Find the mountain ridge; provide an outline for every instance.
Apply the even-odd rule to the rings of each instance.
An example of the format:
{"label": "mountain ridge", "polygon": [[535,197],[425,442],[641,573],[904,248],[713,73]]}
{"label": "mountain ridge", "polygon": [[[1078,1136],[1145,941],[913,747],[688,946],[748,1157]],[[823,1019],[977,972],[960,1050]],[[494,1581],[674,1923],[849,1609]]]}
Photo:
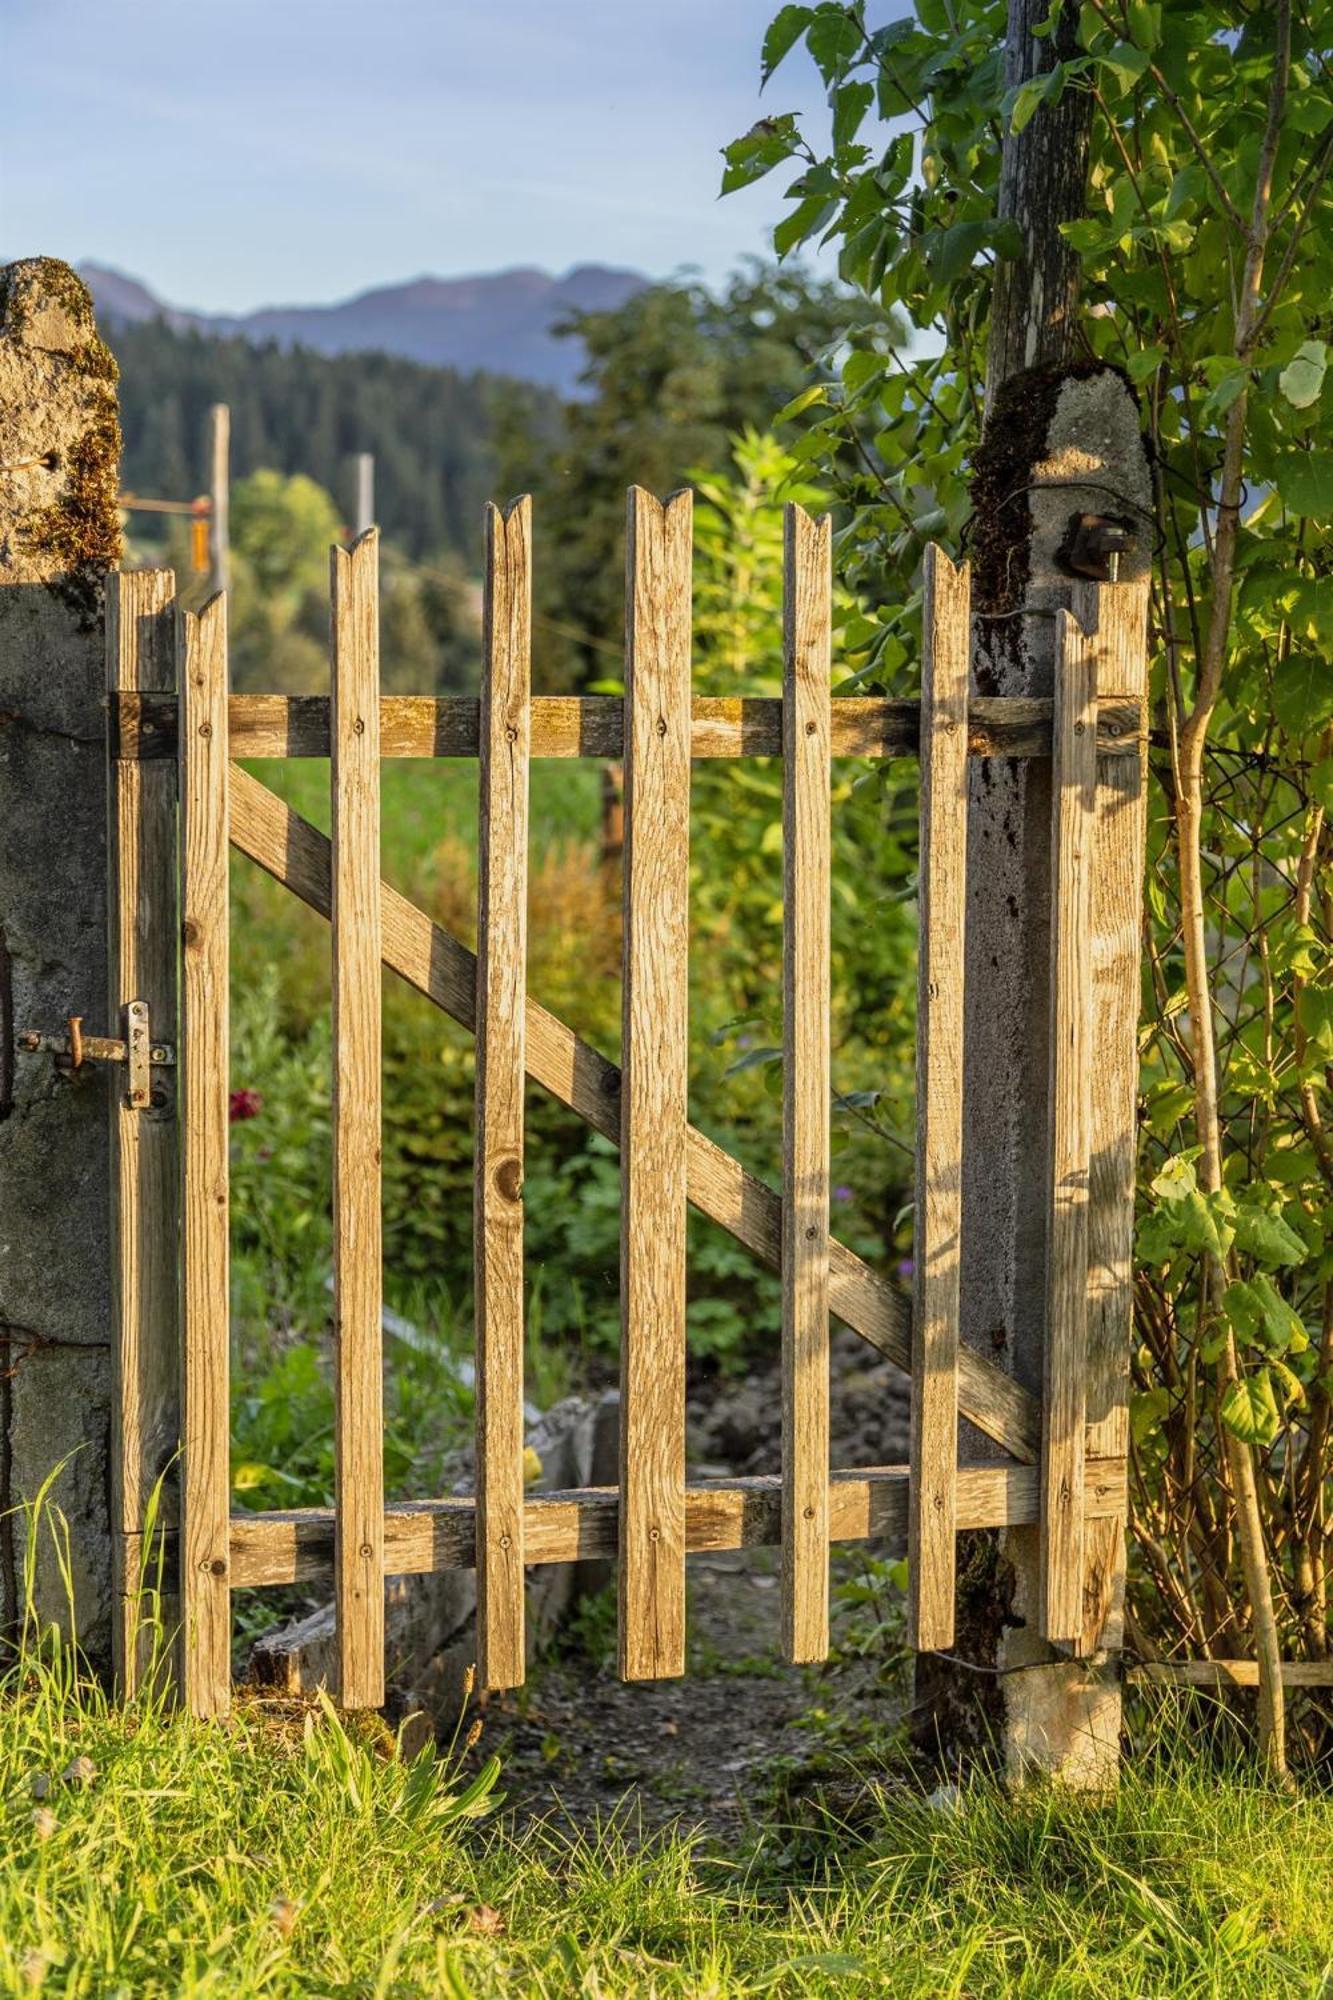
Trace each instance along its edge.
{"label": "mountain ridge", "polygon": [[169,304],[139,278],[89,259],[76,267],[92,295],[97,315],[109,328],[160,319],[176,331],[305,347],[327,356],[378,351],[429,365],[506,375],[572,393],[583,365],[582,343],[554,333],[557,323],[578,312],[614,310],[652,282],[641,274],[619,267],[583,263],[558,276],[524,264],[496,272],[443,277],[426,272],[394,284],[371,287],[344,300],[321,305],[276,304],[238,315],[197,312]]}

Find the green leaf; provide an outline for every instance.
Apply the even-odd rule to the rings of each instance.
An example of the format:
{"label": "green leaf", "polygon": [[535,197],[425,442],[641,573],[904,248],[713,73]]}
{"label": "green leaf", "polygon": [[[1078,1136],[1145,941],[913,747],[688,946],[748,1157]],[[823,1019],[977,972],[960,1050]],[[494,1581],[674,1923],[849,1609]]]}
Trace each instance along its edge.
{"label": "green leaf", "polygon": [[1333,759],[1322,759],[1311,768],[1308,779],[1308,791],[1310,798],[1320,806],[1326,815],[1333,816]]}
{"label": "green leaf", "polygon": [[1276,470],[1275,485],[1286,507],[1295,514],[1327,520],[1333,517],[1333,455],[1326,451],[1289,453],[1280,459]]}
{"label": "green leaf", "polygon": [[773,422],[777,423],[789,421],[813,406],[828,404],[828,385],[824,383],[816,383],[806,388],[793,398],[777,412]]}
{"label": "green leaf", "polygon": [[1151,1191],[1164,1201],[1177,1201],[1197,1189],[1195,1162],[1199,1156],[1199,1148],[1194,1148],[1189,1151],[1169,1158],[1150,1183]]}
{"label": "green leaf", "polygon": [[762,46],[761,71],[762,83],[766,84],[779,65],[814,18],[814,7],[801,5],[784,5],[767,29]]}
{"label": "green leaf", "polygon": [[728,1066],[724,1073],[726,1077],[730,1078],[754,1069],[782,1063],[783,1057],[783,1049],[777,1046],[758,1046],[747,1051]]}
{"label": "green leaf", "polygon": [[1221,1416],[1228,1429],[1245,1443],[1267,1446],[1273,1442],[1281,1427],[1281,1417],[1270,1374],[1267,1369],[1261,1369],[1228,1385],[1221,1404]]}
{"label": "green leaf", "polygon": [[1160,1431],[1162,1424],[1170,1409],[1170,1391],[1162,1384],[1138,1393],[1131,1398],[1129,1414],[1131,1434],[1135,1445],[1141,1445],[1151,1436]]}
{"label": "green leaf", "polygon": [[1028,80],[1016,89],[1010,111],[1010,131],[1018,135],[1025,129],[1038,109],[1052,94],[1058,81],[1063,84],[1063,76],[1058,68]]}
{"label": "green leaf", "polygon": [[836,199],[813,193],[803,200],[780,221],[775,226],[772,233],[773,246],[780,259],[817,233],[832,216],[837,208]]}
{"label": "green leaf", "polygon": [[1132,40],[1138,48],[1152,53],[1160,44],[1162,37],[1162,7],[1159,0],[1128,0],[1127,17]]}
{"label": "green leaf", "polygon": [[940,284],[949,284],[969,270],[976,258],[989,245],[995,225],[989,220],[959,222],[948,229],[931,231],[926,240],[927,258],[933,276]]}
{"label": "green leaf", "polygon": [[1131,355],[1127,363],[1127,370],[1132,381],[1137,385],[1149,379],[1167,359],[1165,347],[1154,343]]}
{"label": "green leaf", "polygon": [[1333,1061],[1333,987],[1308,986],[1300,995],[1297,1010],[1299,1022],[1313,1048],[1327,1060]]}
{"label": "green leaf", "polygon": [[722,185],[723,194],[731,193],[760,179],[795,151],[798,139],[795,114],[788,114],[760,120],[747,132],[724,149],[726,165]]}
{"label": "green leaf", "polygon": [[1300,1353],[1308,1347],[1309,1341],[1304,1323],[1266,1274],[1260,1273],[1250,1280],[1232,1282],[1223,1294],[1222,1307],[1227,1320],[1241,1345],[1261,1347],[1271,1353]]}
{"label": "green leaf", "polygon": [[839,150],[854,140],[867,111],[875,98],[874,86],[867,81],[855,81],[841,86],[835,91],[833,101],[832,140],[835,150]]}
{"label": "green leaf", "polygon": [[1113,87],[1111,94],[1118,96],[1130,90],[1147,68],[1149,59],[1147,50],[1127,43],[1119,43],[1109,53],[1095,57],[1095,66],[1109,81]]}
{"label": "green leaf", "polygon": [[826,85],[838,78],[859,53],[863,45],[863,32],[854,9],[828,4],[819,6],[806,33],[807,47]]}
{"label": "green leaf", "polygon": [[1303,410],[1312,406],[1318,399],[1322,390],[1327,364],[1325,342],[1318,340],[1305,341],[1279,376],[1279,387],[1289,403],[1295,408]]}
{"label": "green leaf", "polygon": [[1326,660],[1307,654],[1293,654],[1278,664],[1273,674],[1272,701],[1274,714],[1287,736],[1300,740],[1318,736],[1333,718],[1333,669]]}
{"label": "green leaf", "polygon": [[1179,1122],[1190,1114],[1194,1101],[1194,1092],[1188,1084],[1166,1081],[1153,1086],[1146,1095],[1145,1104],[1149,1126],[1155,1136],[1166,1138]]}

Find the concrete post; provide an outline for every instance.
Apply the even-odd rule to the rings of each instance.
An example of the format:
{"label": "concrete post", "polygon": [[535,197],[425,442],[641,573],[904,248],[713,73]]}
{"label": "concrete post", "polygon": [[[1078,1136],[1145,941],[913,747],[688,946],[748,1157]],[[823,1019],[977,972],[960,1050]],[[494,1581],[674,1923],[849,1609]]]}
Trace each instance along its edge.
{"label": "concrete post", "polygon": [[[98,336],[87,290],[67,265],[34,258],[0,269],[0,903],[0,1516],[0,1617],[11,1632],[22,1611],[23,1523],[11,1513],[64,1461],[51,1496],[69,1521],[78,1636],[99,1668],[109,1656],[111,1584],[109,1473],[111,1270],[107,1079],[92,1063],[75,1077],[59,1074],[51,1056],[15,1052],[15,1035],[26,1028],[58,1033],[72,1014],[86,1015],[89,1032],[117,1032],[102,1020],[107,989],[104,584],[121,551],[117,501],[120,443],[114,359]],[[43,1619],[71,1629],[69,1608],[48,1534],[36,1568],[36,1603]]]}

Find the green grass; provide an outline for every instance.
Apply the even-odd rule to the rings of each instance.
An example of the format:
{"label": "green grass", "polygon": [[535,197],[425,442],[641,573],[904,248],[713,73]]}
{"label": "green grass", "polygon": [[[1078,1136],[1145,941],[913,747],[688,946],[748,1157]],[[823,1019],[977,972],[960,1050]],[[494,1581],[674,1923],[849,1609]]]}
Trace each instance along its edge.
{"label": "green grass", "polygon": [[[488,1822],[444,1761],[398,1761],[378,1724],[345,1729],[332,1714],[242,1704],[228,1724],[199,1725],[146,1708],[117,1712],[97,1691],[73,1691],[50,1665],[11,1677],[0,1700],[0,1993],[16,1995],[436,1996],[706,1996],[877,1994],[896,1996],[1097,1996],[1097,2000],[1327,1994],[1333,1962],[1333,1805],[1322,1795],[1294,1801],[1185,1765],[1154,1775],[1129,1773],[1117,1799],[1091,1804],[1040,1791],[1012,1801],[981,1785],[955,1812],[894,1793],[850,1830],[759,1833],[746,1853],[710,1854],[686,1836],[636,1843],[630,1823],[578,1832],[553,1826],[513,1837],[502,1810]],[[61,1778],[76,1756],[90,1759],[97,1775],[87,1789]]]}

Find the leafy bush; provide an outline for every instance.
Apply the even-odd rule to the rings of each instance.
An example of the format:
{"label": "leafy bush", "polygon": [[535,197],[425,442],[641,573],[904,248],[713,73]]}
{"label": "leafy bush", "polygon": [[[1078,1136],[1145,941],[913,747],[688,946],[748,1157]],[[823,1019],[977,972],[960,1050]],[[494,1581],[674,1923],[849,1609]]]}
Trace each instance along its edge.
{"label": "leafy bush", "polygon": [[[1333,400],[1327,392],[1326,276],[1333,253],[1332,9],[1180,0],[1055,6],[1038,31],[1039,74],[1017,85],[1005,69],[1005,11],[990,0],[920,0],[909,15],[872,29],[859,6],[784,5],[763,40],[764,78],[802,41],[827,87],[830,141],[811,143],[798,115],[775,110],[728,150],[727,188],[794,167],[774,241],[783,254],[814,238],[836,244],[841,275],[922,335],[911,357],[890,353],[849,314],[836,383],[816,382],[790,406],[807,424],[797,450],[844,507],[839,568],[865,610],[867,667],[884,686],[917,651],[922,546],[932,538],[963,546],[992,305],[1024,243],[999,201],[1003,135],[1057,115],[1088,149],[1086,215],[1062,226],[1083,311],[1073,319],[1082,358],[1119,368],[1138,391],[1153,460],[1151,826],[1133,1480],[1138,1533],[1130,1628],[1143,1649],[1183,1646],[1223,1656],[1258,1647],[1270,1709],[1280,1712],[1277,1648],[1324,1658],[1330,1649],[1327,1524],[1333,1479],[1333,1149],[1326,1110],[1333,1065],[1333,902],[1329,895],[1333,608]],[[1280,1763],[1280,1721],[1264,1727]]]}

